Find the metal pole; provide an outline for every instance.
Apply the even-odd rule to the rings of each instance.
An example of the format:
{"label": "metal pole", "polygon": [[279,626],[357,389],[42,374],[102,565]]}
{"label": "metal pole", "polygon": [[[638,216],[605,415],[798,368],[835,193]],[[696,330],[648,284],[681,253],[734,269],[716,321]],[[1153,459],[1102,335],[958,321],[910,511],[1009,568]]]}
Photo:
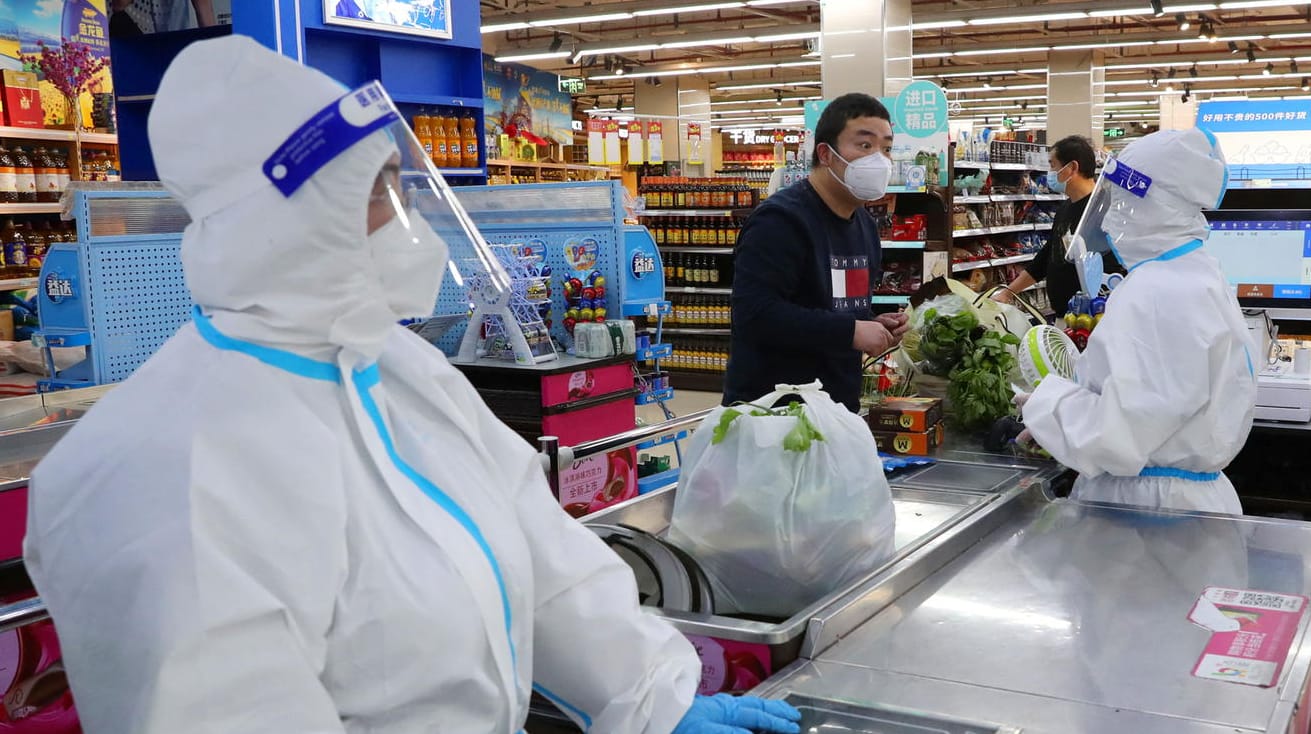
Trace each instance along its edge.
{"label": "metal pole", "polygon": [[48,611],[40,598],[33,598],[0,607],[0,634],[42,620],[49,618]]}
{"label": "metal pole", "polygon": [[639,428],[613,436],[578,444],[572,447],[573,458],[577,459],[622,448],[664,435],[675,433],[688,428],[692,428],[699,424],[713,409],[707,409],[655,425]]}
{"label": "metal pole", "polygon": [[554,496],[559,498],[559,485],[560,481],[559,468],[559,438],[554,436],[543,436],[538,439],[544,461],[544,465],[549,485]]}

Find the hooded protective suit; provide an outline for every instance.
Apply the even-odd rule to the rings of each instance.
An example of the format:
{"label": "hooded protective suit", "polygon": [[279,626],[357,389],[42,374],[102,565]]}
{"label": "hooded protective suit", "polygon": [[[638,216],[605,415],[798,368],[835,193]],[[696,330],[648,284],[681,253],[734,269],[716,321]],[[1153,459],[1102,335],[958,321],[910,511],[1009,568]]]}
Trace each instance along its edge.
{"label": "hooded protective suit", "polygon": [[190,45],[164,75],[149,123],[160,177],[193,217],[181,247],[185,274],[199,312],[157,354],[95,407],[34,471],[25,552],[28,568],[59,629],[70,681],[87,734],[371,732],[519,732],[535,688],[592,731],[661,734],[672,730],[692,703],[701,668],[693,647],[672,627],[640,611],[631,571],[595,537],[561,510],[548,491],[535,450],[497,420],[442,354],[395,321],[431,311],[447,260],[430,228],[398,233],[394,222],[369,233],[370,189],[397,151],[397,138],[379,129],[325,163],[291,196],[278,191],[260,167],[301,125],[343,98],[344,90],[328,78],[236,36]]}
{"label": "hooded protective suit", "polygon": [[[1200,210],[1216,206],[1225,190],[1225,163],[1215,140],[1201,130],[1161,131],[1128,145],[1118,160],[1151,178],[1150,188],[1142,198],[1114,185],[1105,190],[1112,198],[1100,226],[1102,241],[1109,241],[1117,258],[1130,272],[1108,300],[1107,311],[1078,363],[1074,381],[1053,376],[1044,379],[1023,407],[1024,421],[1034,439],[1057,460],[1081,473],[1071,496],[1076,499],[1235,514],[1243,512],[1235,490],[1221,471],[1242,449],[1252,425],[1256,391],[1253,353],[1240,309],[1215,260],[1200,249],[1209,228]],[[1089,230],[1087,213],[1080,229]]]}

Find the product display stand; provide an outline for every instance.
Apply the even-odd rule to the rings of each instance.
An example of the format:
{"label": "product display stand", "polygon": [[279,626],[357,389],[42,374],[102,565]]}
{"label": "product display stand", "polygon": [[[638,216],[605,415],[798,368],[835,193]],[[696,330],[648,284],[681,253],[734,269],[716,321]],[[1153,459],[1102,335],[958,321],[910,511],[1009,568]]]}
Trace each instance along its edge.
{"label": "product display stand", "polygon": [[458,357],[461,362],[472,362],[484,357],[511,360],[520,364],[542,363],[556,359],[557,355],[539,309],[541,305],[550,303],[547,277],[541,276],[536,266],[542,262],[542,254],[525,254],[521,246],[497,245],[492,248],[510,277],[508,293],[493,286],[491,272],[477,270],[481,265],[472,258],[465,265],[476,273],[469,281],[468,296],[474,307],[471,322],[461,341]]}

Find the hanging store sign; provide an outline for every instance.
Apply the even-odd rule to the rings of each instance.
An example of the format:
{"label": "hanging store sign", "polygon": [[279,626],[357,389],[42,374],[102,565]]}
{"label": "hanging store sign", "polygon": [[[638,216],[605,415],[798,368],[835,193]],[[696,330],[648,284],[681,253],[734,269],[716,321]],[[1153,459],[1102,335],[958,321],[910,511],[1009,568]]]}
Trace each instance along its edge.
{"label": "hanging store sign", "polygon": [[695,165],[703,162],[702,147],[702,126],[698,123],[689,123],[687,126],[687,155],[685,156],[688,163]]}
{"label": "hanging store sign", "polygon": [[628,124],[628,164],[633,165],[640,164],[645,162],[644,140],[643,131],[644,126],[642,122],[638,121],[634,121]]}
{"label": "hanging store sign", "polygon": [[621,154],[620,127],[619,122],[614,120],[607,120],[605,123],[604,133],[605,141],[605,164],[618,164],[622,162]]}
{"label": "hanging store sign", "polygon": [[1104,131],[1104,137],[1109,138],[1121,138],[1125,136],[1126,132],[1125,128],[1109,128]]}
{"label": "hanging store sign", "polygon": [[558,80],[558,91],[573,95],[586,93],[586,80],[579,78],[570,78],[560,77]]}
{"label": "hanging store sign", "polygon": [[588,159],[590,165],[605,165],[605,153],[604,140],[605,120],[595,119],[588,119],[587,127],[588,131]]}
{"label": "hanging store sign", "polygon": [[663,123],[656,121],[652,121],[647,124],[647,152],[648,162],[654,164],[662,164],[664,161],[663,150]]}

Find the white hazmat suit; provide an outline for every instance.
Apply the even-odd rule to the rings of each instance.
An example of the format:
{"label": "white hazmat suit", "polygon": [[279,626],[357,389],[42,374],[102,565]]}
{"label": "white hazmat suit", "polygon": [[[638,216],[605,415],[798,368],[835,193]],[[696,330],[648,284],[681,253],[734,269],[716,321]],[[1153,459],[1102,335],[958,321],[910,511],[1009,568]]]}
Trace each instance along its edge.
{"label": "white hazmat suit", "polygon": [[261,172],[261,164],[303,124],[341,99],[346,91],[325,76],[235,36],[189,45],[164,75],[148,129],[161,179],[193,217],[182,244],[183,268],[199,313],[128,380],[101,400],[34,471],[25,552],[28,568],[59,629],[72,689],[87,734],[285,734],[458,732],[515,734],[525,723],[531,691],[540,691],[592,732],[666,734],[693,702],[701,667],[693,647],[672,627],[640,611],[631,571],[591,532],[566,515],[551,496],[534,450],[492,415],[463,376],[435,349],[395,321],[432,311],[446,255],[430,228],[399,236],[393,222],[370,235],[366,226],[371,187],[398,147],[386,128],[372,133],[322,165],[293,195],[283,196]]}
{"label": "white hazmat suit", "polygon": [[1142,199],[1117,186],[1106,187],[1112,201],[1098,233],[1130,273],[1109,297],[1106,312],[1079,360],[1074,381],[1052,376],[1043,380],[1023,407],[1024,421],[1033,438],[1057,460],[1081,473],[1072,493],[1074,499],[1242,515],[1239,497],[1222,471],[1243,447],[1252,425],[1256,390],[1255,357],[1239,306],[1215,260],[1200,249],[1209,229],[1201,210],[1216,206],[1225,189],[1225,165],[1215,140],[1200,130],[1157,132],[1127,146],[1118,160],[1151,178],[1150,188]]}

